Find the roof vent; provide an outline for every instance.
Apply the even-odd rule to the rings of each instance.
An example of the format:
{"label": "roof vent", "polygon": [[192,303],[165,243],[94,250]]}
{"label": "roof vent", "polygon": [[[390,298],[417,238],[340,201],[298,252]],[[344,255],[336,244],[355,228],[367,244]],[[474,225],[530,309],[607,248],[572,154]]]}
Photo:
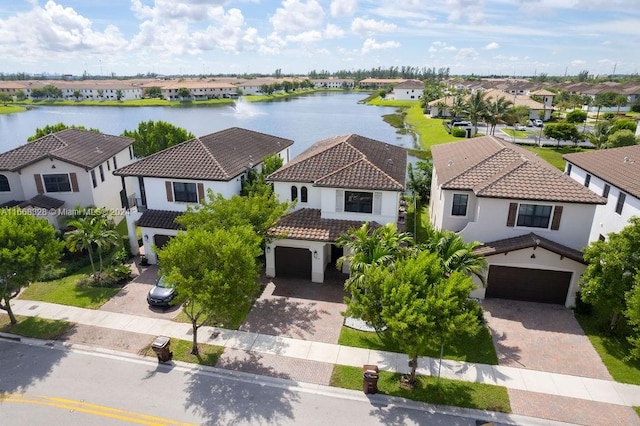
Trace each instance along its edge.
{"label": "roof vent", "polygon": [[634,161],[629,157],[625,156],[623,160],[625,164],[626,163],[634,163]]}
{"label": "roof vent", "polygon": [[453,160],[449,160],[447,163],[447,166],[450,167],[454,164]]}
{"label": "roof vent", "polygon": [[102,152],[99,147],[96,147],[95,151],[97,154],[101,154]]}

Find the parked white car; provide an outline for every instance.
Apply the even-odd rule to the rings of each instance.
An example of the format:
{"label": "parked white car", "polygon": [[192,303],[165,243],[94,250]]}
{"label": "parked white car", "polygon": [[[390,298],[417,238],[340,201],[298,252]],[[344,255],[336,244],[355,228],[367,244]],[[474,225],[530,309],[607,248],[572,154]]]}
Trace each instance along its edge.
{"label": "parked white car", "polygon": [[527,127],[519,123],[516,123],[514,127],[516,131],[525,131]]}

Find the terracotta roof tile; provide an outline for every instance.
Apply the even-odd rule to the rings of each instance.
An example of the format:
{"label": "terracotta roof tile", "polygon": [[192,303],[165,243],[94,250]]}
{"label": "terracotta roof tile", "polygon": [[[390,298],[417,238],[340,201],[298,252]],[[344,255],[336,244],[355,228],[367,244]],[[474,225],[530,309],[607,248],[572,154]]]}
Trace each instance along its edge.
{"label": "terracotta roof tile", "polygon": [[509,238],[486,243],[474,250],[474,252],[485,256],[489,256],[527,248],[537,247],[541,247],[578,262],[585,263],[582,252],[573,249],[540,236],[534,233],[530,233],[516,237]]}
{"label": "terracotta roof tile", "polygon": [[563,156],[565,160],[581,168],[607,182],[640,199],[640,145],[634,145],[632,146],[599,150],[587,152],[567,154]]}
{"label": "terracotta roof tile", "polygon": [[[318,209],[301,209],[281,218],[280,222],[269,230],[269,235],[290,239],[335,242],[339,236],[351,229],[356,229],[366,222],[360,221],[325,219],[321,218],[321,211]],[[370,222],[370,225],[375,228],[380,226],[377,222]]]}
{"label": "terracotta roof tile", "polygon": [[64,205],[65,201],[50,197],[43,194],[40,194],[35,196],[28,200],[21,202],[18,206],[22,208],[29,207],[36,207],[46,209],[55,209],[60,207]]}
{"label": "terracotta roof tile", "polygon": [[133,139],[76,129],[66,129],[43,137],[4,153],[0,154],[0,170],[16,171],[45,158],[55,158],[87,169],[91,169],[106,161],[133,143]]}
{"label": "terracotta roof tile", "polygon": [[265,157],[280,152],[294,143],[290,140],[253,131],[235,127],[215,133],[195,138],[146,157],[130,165],[116,170],[114,174],[124,176],[140,176],[170,178],[196,179],[220,181],[228,181],[242,173],[248,168],[263,161]]}
{"label": "terracotta roof tile", "polygon": [[486,136],[432,147],[432,153],[436,174],[443,189],[471,190],[479,197],[485,197],[590,204],[604,204],[606,200],[584,187],[529,151],[491,136]]}
{"label": "terracotta roof tile", "polygon": [[289,181],[314,183],[319,186],[346,187],[369,189],[403,190],[405,185],[406,164],[407,158],[406,149],[353,134],[325,139],[317,142],[283,167],[269,176],[270,181]]}
{"label": "terracotta roof tile", "polygon": [[175,222],[175,219],[183,213],[181,212],[162,210],[145,210],[138,221],[138,226],[143,227],[176,230],[183,228]]}

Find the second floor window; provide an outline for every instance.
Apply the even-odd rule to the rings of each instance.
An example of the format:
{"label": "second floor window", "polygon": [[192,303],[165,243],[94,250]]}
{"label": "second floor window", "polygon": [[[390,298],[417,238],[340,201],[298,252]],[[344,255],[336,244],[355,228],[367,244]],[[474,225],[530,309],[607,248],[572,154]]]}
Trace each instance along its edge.
{"label": "second floor window", "polygon": [[96,188],[97,186],[97,181],[96,177],[95,170],[91,170],[91,176],[93,188]]}
{"label": "second floor window", "polygon": [[624,205],[626,198],[626,194],[622,192],[620,192],[618,198],[615,211],[617,214],[621,214],[623,210]]}
{"label": "second floor window", "polygon": [[71,192],[71,186],[68,174],[49,174],[42,176],[44,183],[46,191],[50,193],[59,192]]}
{"label": "second floor window", "polygon": [[292,186],[291,189],[291,201],[294,201],[298,199],[298,190],[296,186]]}
{"label": "second floor window", "polygon": [[194,203],[198,202],[198,197],[196,185],[195,183],[173,182],[174,196],[174,200],[177,202],[190,202]]}
{"label": "second floor window", "polygon": [[99,169],[100,177],[102,182],[104,182],[105,178],[103,166],[101,165],[100,164]]}
{"label": "second floor window", "polygon": [[544,228],[548,228],[551,216],[552,206],[544,205],[520,204],[517,220],[517,226]]}
{"label": "second floor window", "polygon": [[301,202],[306,203],[308,200],[308,191],[306,186],[302,186],[301,189]]}
{"label": "second floor window", "polygon": [[584,186],[588,188],[590,183],[591,177],[590,173],[589,175],[588,173],[585,178]]}
{"label": "second floor window", "polygon": [[10,191],[10,187],[8,179],[5,175],[0,175],[0,192],[8,192]]}
{"label": "second floor window", "polygon": [[467,212],[468,194],[453,194],[453,202],[451,216],[466,216]]}
{"label": "second floor window", "polygon": [[372,213],[373,209],[373,193],[367,192],[359,192],[345,191],[345,203],[344,212]]}

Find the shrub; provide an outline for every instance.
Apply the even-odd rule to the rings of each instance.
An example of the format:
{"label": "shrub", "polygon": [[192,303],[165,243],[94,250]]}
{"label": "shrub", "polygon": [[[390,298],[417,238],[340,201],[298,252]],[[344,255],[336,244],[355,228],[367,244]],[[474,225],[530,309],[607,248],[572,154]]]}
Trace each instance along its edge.
{"label": "shrub", "polygon": [[635,104],[631,105],[631,108],[630,108],[632,112],[636,112],[640,113],[640,102],[638,103],[633,103]]}
{"label": "shrub", "polygon": [[614,119],[615,117],[615,113],[611,112],[607,112],[603,114],[603,118],[608,121],[610,121]]}
{"label": "shrub", "polygon": [[576,294],[576,299],[574,311],[576,314],[583,315],[589,315],[591,314],[593,310],[593,306],[590,304],[582,300],[580,291],[579,290]]}
{"label": "shrub", "polygon": [[458,127],[453,127],[451,130],[451,135],[455,137],[466,137],[466,130]]}
{"label": "shrub", "polygon": [[112,263],[115,267],[116,266],[122,265],[128,262],[130,255],[124,248],[122,248],[119,250],[113,255],[112,259]]}
{"label": "shrub", "polygon": [[582,110],[574,110],[570,112],[569,112],[566,117],[566,121],[570,123],[584,123],[587,118],[587,112]]}
{"label": "shrub", "polygon": [[92,287],[116,287],[131,279],[131,269],[126,265],[119,265],[117,266],[112,266],[107,268],[100,273],[92,274],[82,278],[79,282],[79,286]]}

